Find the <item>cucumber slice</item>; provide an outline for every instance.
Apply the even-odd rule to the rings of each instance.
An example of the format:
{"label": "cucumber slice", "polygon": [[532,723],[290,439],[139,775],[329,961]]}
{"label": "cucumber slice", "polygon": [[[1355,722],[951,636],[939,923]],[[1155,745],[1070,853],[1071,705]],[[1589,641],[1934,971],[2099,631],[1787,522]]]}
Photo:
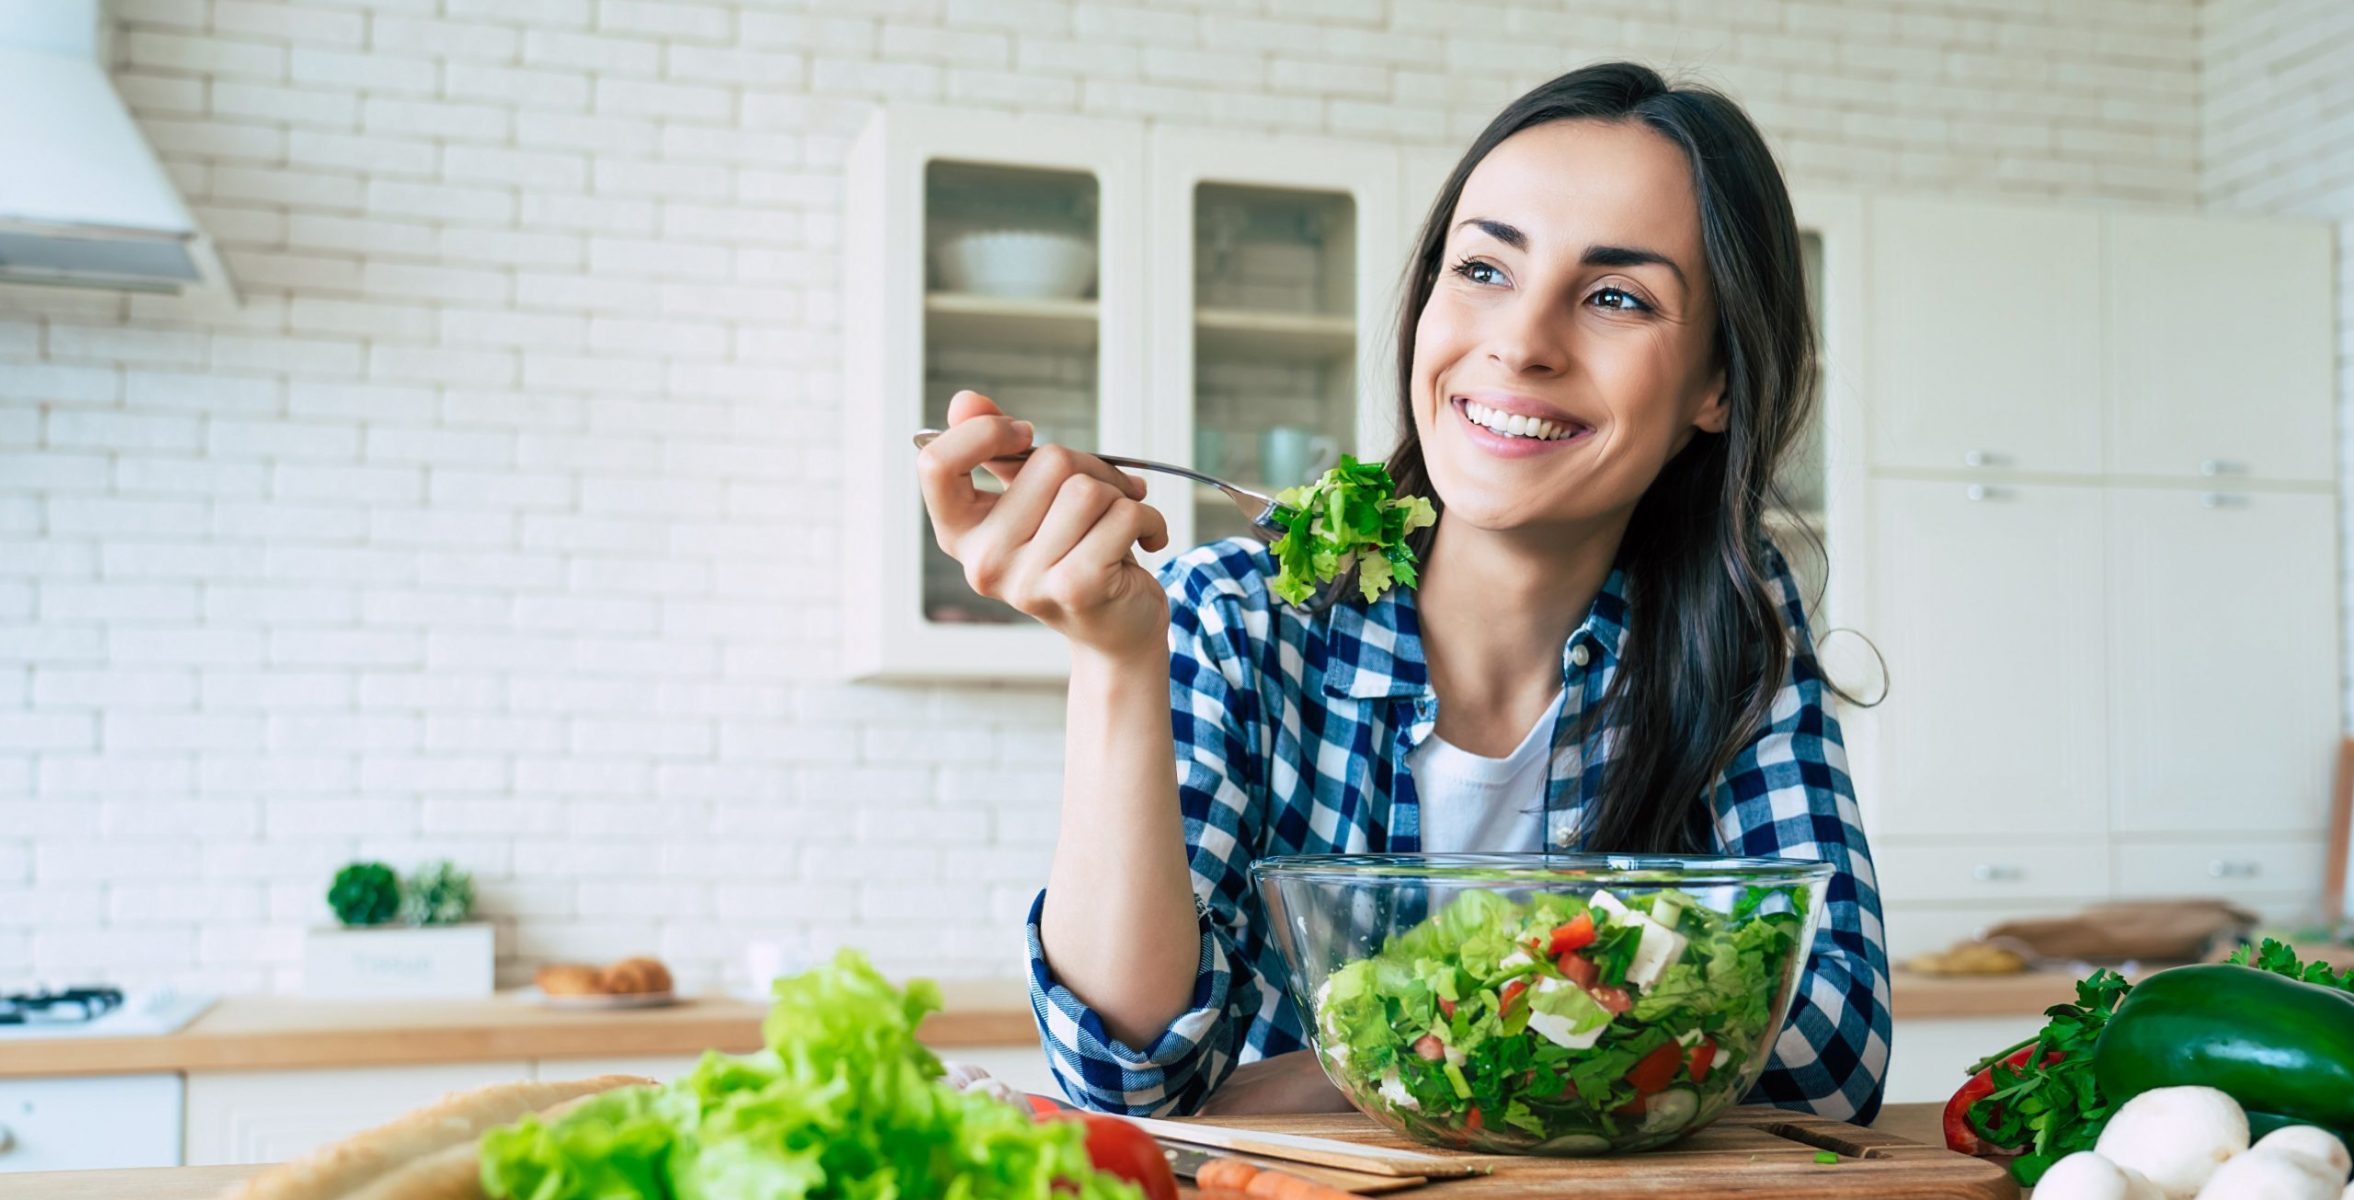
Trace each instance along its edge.
{"label": "cucumber slice", "polygon": [[1582,1156],[1599,1155],[1609,1153],[1613,1147],[1609,1139],[1591,1133],[1570,1133],[1555,1137],[1534,1147],[1532,1152],[1543,1155]]}
{"label": "cucumber slice", "polygon": [[1689,1124],[1697,1113],[1699,1104],[1698,1095],[1692,1088],[1678,1086],[1651,1095],[1641,1127],[1646,1134],[1678,1130]]}

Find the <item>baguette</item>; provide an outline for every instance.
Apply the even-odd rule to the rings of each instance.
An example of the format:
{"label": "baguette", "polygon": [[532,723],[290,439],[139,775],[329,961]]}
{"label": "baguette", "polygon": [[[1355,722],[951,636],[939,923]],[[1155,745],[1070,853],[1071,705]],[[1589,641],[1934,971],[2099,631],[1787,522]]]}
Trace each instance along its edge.
{"label": "baguette", "polygon": [[484,1130],[511,1122],[524,1115],[621,1086],[654,1082],[636,1076],[609,1075],[580,1080],[555,1082],[513,1082],[452,1093],[435,1102],[249,1178],[223,1195],[222,1200],[338,1200],[397,1169],[457,1145],[470,1146]]}
{"label": "baguette", "polygon": [[[485,1200],[481,1185],[479,1136],[405,1163],[344,1194],[341,1200]],[[552,1121],[596,1096],[596,1092],[569,1100],[537,1113],[543,1121]]]}

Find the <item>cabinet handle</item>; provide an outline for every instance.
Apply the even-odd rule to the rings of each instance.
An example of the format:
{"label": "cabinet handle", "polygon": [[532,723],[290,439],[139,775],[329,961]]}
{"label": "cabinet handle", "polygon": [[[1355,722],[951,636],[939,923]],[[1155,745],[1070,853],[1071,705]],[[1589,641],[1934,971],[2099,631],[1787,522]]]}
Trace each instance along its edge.
{"label": "cabinet handle", "polygon": [[1972,880],[1980,882],[1998,882],[2015,881],[2023,878],[2024,873],[2022,869],[2014,865],[2006,864],[1978,864],[1971,871]]}
{"label": "cabinet handle", "polygon": [[2212,510],[2243,507],[2249,502],[2246,496],[2237,494],[2209,492],[2201,494],[2202,507]]}
{"label": "cabinet handle", "polygon": [[2014,493],[2011,489],[1978,484],[1967,485],[1965,493],[1967,499],[1976,502],[2009,500]]}
{"label": "cabinet handle", "polygon": [[2244,474],[2247,469],[2246,464],[2223,459],[2203,459],[2199,465],[2199,471],[2202,476],[2211,477],[2227,474]]}
{"label": "cabinet handle", "polygon": [[2007,456],[1993,450],[1975,449],[1964,452],[1963,460],[1965,465],[1971,467],[1998,467],[2006,465],[2008,461]]}
{"label": "cabinet handle", "polygon": [[2254,878],[2260,873],[2260,863],[2243,860],[2235,861],[2217,859],[2210,862],[2208,866],[2208,873],[2211,878]]}

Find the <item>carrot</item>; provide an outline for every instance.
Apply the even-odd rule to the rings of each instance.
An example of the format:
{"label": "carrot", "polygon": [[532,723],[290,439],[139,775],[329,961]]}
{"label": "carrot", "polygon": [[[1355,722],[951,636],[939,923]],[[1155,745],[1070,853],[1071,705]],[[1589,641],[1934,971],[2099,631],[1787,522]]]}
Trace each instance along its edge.
{"label": "carrot", "polygon": [[1358,1200],[1352,1194],[1326,1184],[1272,1170],[1257,1172],[1246,1189],[1249,1195],[1265,1200]]}
{"label": "carrot", "polygon": [[1195,1186],[1205,1191],[1222,1190],[1245,1191],[1261,1173],[1257,1167],[1239,1159],[1219,1157],[1202,1164],[1195,1173]]}
{"label": "carrot", "polygon": [[1248,1193],[1232,1189],[1198,1189],[1193,1192],[1194,1200],[1252,1200]]}

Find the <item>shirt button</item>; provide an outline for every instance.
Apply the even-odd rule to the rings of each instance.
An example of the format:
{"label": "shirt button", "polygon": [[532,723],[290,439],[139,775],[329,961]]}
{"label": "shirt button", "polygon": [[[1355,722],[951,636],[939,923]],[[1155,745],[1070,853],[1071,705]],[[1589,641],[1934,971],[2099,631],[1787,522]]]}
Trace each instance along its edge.
{"label": "shirt button", "polygon": [[1588,648],[1584,643],[1579,643],[1570,648],[1569,659],[1572,664],[1582,668],[1589,664],[1591,656]]}

